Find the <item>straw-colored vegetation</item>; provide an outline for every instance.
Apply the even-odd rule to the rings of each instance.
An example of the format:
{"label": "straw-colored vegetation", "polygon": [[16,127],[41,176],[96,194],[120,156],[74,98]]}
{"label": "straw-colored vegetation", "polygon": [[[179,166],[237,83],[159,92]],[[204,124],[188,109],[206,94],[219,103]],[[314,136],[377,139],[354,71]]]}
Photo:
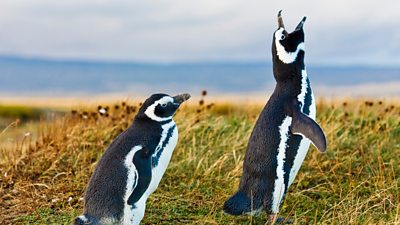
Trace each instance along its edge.
{"label": "straw-colored vegetation", "polygon": [[[328,153],[322,154],[312,147],[295,182],[290,189],[281,211],[281,216],[292,218],[295,224],[400,224],[400,107],[398,102],[378,101],[318,101],[317,120],[325,132],[328,140]],[[139,105],[118,102],[114,105],[109,105],[107,114],[99,115],[97,107],[82,108],[47,122],[39,122],[37,126],[37,138],[26,138],[11,147],[0,146],[0,222],[4,224],[69,224],[73,218],[82,212],[82,198],[85,187],[97,161],[115,136],[129,125]],[[244,216],[236,217],[225,215],[221,210],[223,203],[237,188],[242,171],[243,158],[252,127],[263,106],[259,105],[220,103],[212,104],[202,101],[197,104],[182,106],[175,119],[180,131],[179,142],[169,167],[158,189],[149,199],[144,224],[266,224],[268,218],[264,213],[257,217]],[[2,135],[12,131],[8,128]]]}

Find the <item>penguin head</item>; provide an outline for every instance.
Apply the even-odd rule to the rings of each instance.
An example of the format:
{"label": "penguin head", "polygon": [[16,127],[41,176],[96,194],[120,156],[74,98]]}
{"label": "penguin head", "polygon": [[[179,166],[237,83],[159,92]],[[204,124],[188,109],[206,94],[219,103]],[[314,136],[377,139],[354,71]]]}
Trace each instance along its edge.
{"label": "penguin head", "polygon": [[305,52],[304,39],[305,35],[304,34],[303,26],[306,20],[306,16],[301,20],[293,32],[289,33],[284,26],[283,19],[281,15],[281,10],[278,14],[278,29],[274,33],[273,37],[272,50],[272,56],[274,68],[274,74],[276,79],[279,80],[285,79],[288,74],[284,72],[288,70],[299,69],[303,69],[304,65],[304,56]]}
{"label": "penguin head", "polygon": [[158,122],[162,122],[171,120],[176,111],[180,105],[191,97],[189,94],[182,94],[172,97],[166,94],[154,94],[148,98],[143,104],[140,109],[137,116],[139,118],[148,118],[154,121]]}

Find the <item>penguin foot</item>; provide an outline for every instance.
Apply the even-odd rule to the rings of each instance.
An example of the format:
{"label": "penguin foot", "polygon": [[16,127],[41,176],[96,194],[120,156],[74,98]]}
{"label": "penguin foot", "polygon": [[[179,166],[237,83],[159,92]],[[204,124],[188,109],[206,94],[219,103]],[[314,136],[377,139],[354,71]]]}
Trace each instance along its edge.
{"label": "penguin foot", "polygon": [[239,191],[236,193],[225,202],[223,207],[223,211],[228,214],[236,216],[245,214],[251,212],[251,200],[246,195]]}
{"label": "penguin foot", "polygon": [[276,223],[276,225],[291,224],[293,223],[293,220],[286,218],[278,217],[278,215],[271,214],[270,216],[270,220],[271,224],[275,225]]}
{"label": "penguin foot", "polygon": [[99,223],[97,219],[97,218],[91,216],[86,214],[82,215],[81,215],[77,217],[76,218],[73,222],[73,225],[98,225]]}

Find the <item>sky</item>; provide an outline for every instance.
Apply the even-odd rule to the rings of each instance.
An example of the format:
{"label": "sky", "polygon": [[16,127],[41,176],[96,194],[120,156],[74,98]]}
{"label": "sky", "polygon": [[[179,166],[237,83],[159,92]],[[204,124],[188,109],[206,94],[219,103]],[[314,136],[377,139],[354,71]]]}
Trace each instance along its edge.
{"label": "sky", "polygon": [[314,65],[355,65],[396,66],[400,65],[400,2],[396,0],[338,0],[332,1],[286,0],[273,1],[259,0],[156,0],[56,0],[0,0],[0,55],[24,57],[58,59],[173,63],[178,62],[204,62],[237,61],[243,62],[270,61],[271,57],[270,49],[273,32],[277,29],[276,14],[282,8],[286,27],[291,31],[304,15],[308,17],[305,25],[306,41],[306,61]]}

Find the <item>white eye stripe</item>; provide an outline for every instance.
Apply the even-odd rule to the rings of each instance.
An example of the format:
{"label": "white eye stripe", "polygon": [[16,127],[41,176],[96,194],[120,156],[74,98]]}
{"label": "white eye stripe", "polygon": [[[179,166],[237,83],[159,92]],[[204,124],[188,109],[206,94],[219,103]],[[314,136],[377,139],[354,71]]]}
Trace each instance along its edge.
{"label": "white eye stripe", "polygon": [[280,42],[281,39],[280,39],[283,34],[284,30],[283,28],[279,28],[275,33],[275,44],[277,52],[278,57],[282,62],[287,64],[292,63],[295,61],[300,50],[301,50],[305,51],[305,47],[304,42],[299,43],[297,47],[295,52],[287,52]]}
{"label": "white eye stripe", "polygon": [[155,102],[157,102],[162,105],[167,105],[168,103],[172,103],[174,101],[172,97],[167,96],[162,98],[159,100]]}
{"label": "white eye stripe", "polygon": [[170,98],[164,98],[166,99],[162,98],[160,101],[160,105],[163,107],[166,107],[169,103],[173,103],[174,100],[173,99],[169,97]]}
{"label": "white eye stripe", "polygon": [[162,122],[162,121],[166,121],[172,119],[172,116],[168,117],[160,117],[155,114],[155,110],[158,104],[159,105],[166,104],[170,103],[174,101],[172,97],[168,96],[166,96],[160,99],[161,100],[156,101],[146,109],[145,114],[150,118],[155,121]]}
{"label": "white eye stripe", "polygon": [[286,38],[286,37],[284,33],[285,29],[284,31],[284,28],[280,28],[276,31],[275,36],[275,38],[279,40],[282,40]]}

